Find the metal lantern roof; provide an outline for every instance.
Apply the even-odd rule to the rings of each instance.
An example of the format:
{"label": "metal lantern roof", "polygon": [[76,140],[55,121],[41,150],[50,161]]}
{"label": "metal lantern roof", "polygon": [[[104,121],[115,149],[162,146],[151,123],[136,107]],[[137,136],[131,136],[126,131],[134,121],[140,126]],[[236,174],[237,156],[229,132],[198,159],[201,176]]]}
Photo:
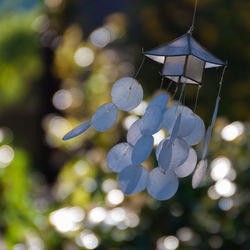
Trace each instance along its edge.
{"label": "metal lantern roof", "polygon": [[159,63],[164,64],[166,56],[167,57],[183,56],[192,55],[196,57],[205,62],[205,68],[209,68],[218,67],[226,65],[226,63],[215,56],[209,52],[194,39],[189,32],[164,45],[158,47],[149,51],[144,52],[144,55],[153,60]]}

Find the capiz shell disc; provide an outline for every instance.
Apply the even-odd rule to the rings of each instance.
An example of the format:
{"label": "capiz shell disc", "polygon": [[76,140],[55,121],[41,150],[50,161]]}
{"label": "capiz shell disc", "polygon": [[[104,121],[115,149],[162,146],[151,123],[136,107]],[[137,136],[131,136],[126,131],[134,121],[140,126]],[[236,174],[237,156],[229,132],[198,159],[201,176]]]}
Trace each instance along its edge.
{"label": "capiz shell disc", "polygon": [[94,114],[91,121],[92,125],[97,131],[102,132],[106,131],[108,129],[113,126],[113,125],[117,119],[118,113],[118,108],[112,103],[106,103],[99,107]]}
{"label": "capiz shell disc", "polygon": [[179,183],[179,181],[175,173],[170,169],[165,173],[159,168],[157,167],[151,171],[149,175],[149,179],[147,187],[147,190],[150,195],[157,200],[167,200],[174,196],[178,189]]}
{"label": "capiz shell disc", "polygon": [[149,176],[148,172],[143,166],[139,165],[131,165],[123,170],[119,175],[118,180],[118,184],[123,193],[127,194],[128,195],[138,193],[144,190],[145,189],[148,182],[148,176]]}
{"label": "capiz shell disc", "polygon": [[143,136],[138,140],[133,149],[132,154],[132,163],[135,165],[137,165],[145,161],[149,156],[152,151],[154,143],[154,141],[153,136],[149,135],[151,136]]}
{"label": "capiz shell disc", "polygon": [[205,126],[203,121],[198,115],[194,115],[195,120],[195,124],[194,128],[191,133],[187,136],[183,137],[184,140],[191,146],[199,144],[203,138],[205,134]]}
{"label": "capiz shell disc", "polygon": [[206,173],[208,162],[207,164],[207,159],[203,160],[201,160],[198,164],[194,173],[192,180],[192,187],[195,189],[199,187],[202,181],[203,180]]}
{"label": "capiz shell disc", "polygon": [[143,90],[141,86],[134,78],[127,77],[123,78],[122,78],[115,82],[113,86],[111,91],[112,101],[118,108],[125,111],[129,111],[135,108],[139,105],[143,98]]}
{"label": "capiz shell disc", "polygon": [[77,136],[85,132],[91,125],[91,123],[90,122],[86,122],[82,124],[80,124],[80,125],[76,127],[65,135],[63,138],[63,140],[68,140]]}
{"label": "capiz shell disc", "polygon": [[184,163],[180,166],[174,169],[174,170],[176,174],[179,178],[183,178],[189,176],[194,170],[196,166],[197,162],[197,155],[196,151],[192,148],[190,148],[188,157]]}
{"label": "capiz shell disc", "polygon": [[116,145],[109,151],[109,152],[107,156],[107,162],[109,169],[113,171],[114,172],[120,172],[125,168],[131,165],[132,163],[132,152],[133,148],[127,143],[121,143]]}

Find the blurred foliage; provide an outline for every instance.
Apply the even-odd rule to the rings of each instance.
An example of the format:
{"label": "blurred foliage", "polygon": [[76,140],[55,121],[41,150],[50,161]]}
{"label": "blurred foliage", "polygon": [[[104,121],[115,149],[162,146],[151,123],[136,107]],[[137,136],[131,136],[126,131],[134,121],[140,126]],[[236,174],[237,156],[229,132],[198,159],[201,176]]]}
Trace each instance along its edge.
{"label": "blurred foliage", "polygon": [[[191,22],[194,0],[100,1],[82,0],[0,1],[0,93],[0,196],[0,249],[26,250],[61,249],[66,250],[89,249],[183,249],[250,249],[250,230],[249,193],[250,174],[249,167],[250,143],[249,109],[250,87],[249,63],[250,57],[249,37],[250,21],[250,2],[246,0],[199,1],[196,25],[194,35],[202,44],[219,57],[229,61],[229,67],[224,80],[222,102],[209,151],[209,161],[224,155],[231,164],[228,176],[224,176],[236,190],[229,195],[214,192],[220,181],[213,176],[211,166],[202,187],[196,191],[191,188],[190,178],[183,179],[175,197],[168,201],[160,202],[153,200],[146,192],[124,197],[117,187],[117,176],[108,170],[105,159],[108,151],[115,144],[125,139],[128,118],[136,114],[120,112],[118,122],[105,133],[98,133],[91,128],[81,136],[65,143],[60,139],[69,130],[83,121],[87,121],[101,104],[111,101],[110,92],[113,83],[119,78],[133,75],[141,59],[141,48],[149,49],[173,39],[186,32]],[[207,70],[198,106],[198,114],[208,123],[211,118],[221,70]],[[138,77],[144,89],[144,98],[147,102],[160,85],[160,66],[147,59]],[[193,108],[196,88],[189,87],[186,93],[186,104]],[[143,163],[149,170],[156,164],[153,157]],[[242,131],[233,124],[227,125],[236,120],[241,121]]]}

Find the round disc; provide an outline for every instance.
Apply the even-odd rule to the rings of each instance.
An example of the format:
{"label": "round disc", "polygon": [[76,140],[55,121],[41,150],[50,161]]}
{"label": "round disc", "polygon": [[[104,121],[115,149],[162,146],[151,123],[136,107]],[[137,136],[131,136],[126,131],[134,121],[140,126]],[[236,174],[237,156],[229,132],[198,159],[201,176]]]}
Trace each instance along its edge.
{"label": "round disc", "polygon": [[[163,170],[165,170],[169,168],[173,169],[178,167],[182,165],[186,160],[188,157],[189,151],[189,147],[187,143],[182,139],[178,137],[177,137],[173,144],[171,143],[169,138],[165,141],[160,152],[158,161],[159,163],[159,167],[162,167]],[[172,146],[172,152],[169,145],[169,141]],[[169,162],[169,157],[171,158],[170,163]]]}
{"label": "round disc", "polygon": [[152,106],[156,105],[160,107],[163,112],[166,108],[168,101],[168,95],[166,93],[162,93],[160,94],[159,94],[152,99],[148,105],[147,109],[151,107]]}
{"label": "round disc", "polygon": [[140,138],[135,145],[132,152],[132,163],[135,165],[137,165],[145,161],[149,156],[152,151],[154,143],[154,141],[153,136],[144,136]]}
{"label": "round disc", "polygon": [[120,109],[125,111],[129,111],[133,109],[139,105],[142,100],[143,96],[143,90],[140,84],[134,79],[129,77],[124,77],[126,78],[121,78],[120,80],[116,81],[111,90],[112,102]]}
{"label": "round disc", "polygon": [[194,173],[192,180],[192,187],[195,189],[199,187],[202,181],[203,180],[206,173],[207,167],[207,160],[201,160],[198,164]]}
{"label": "round disc", "polygon": [[112,103],[106,103],[99,107],[94,114],[91,121],[92,125],[97,131],[101,132],[105,131],[111,127],[112,127],[116,120],[117,120],[118,112],[118,108]]}
{"label": "round disc", "polygon": [[194,170],[196,166],[197,162],[197,155],[196,151],[192,148],[189,149],[189,154],[187,160],[180,166],[174,169],[175,173],[179,178],[183,178],[189,176]]}
{"label": "round disc", "polygon": [[119,175],[118,180],[118,184],[123,193],[127,194],[128,195],[138,193],[144,190],[146,187],[148,180],[148,176],[149,176],[148,172],[145,168],[140,165],[133,165],[124,169]]}
{"label": "round disc", "polygon": [[142,134],[147,135],[152,135],[159,131],[161,129],[161,125],[163,117],[162,111],[160,107],[156,105],[155,105],[148,108],[145,113],[141,120],[142,120],[142,124],[141,129]]}
{"label": "round disc", "polygon": [[164,142],[170,138],[171,137],[167,137],[165,138],[160,142],[156,148],[155,154],[158,161],[159,158],[159,155],[160,153]]}
{"label": "round disc", "polygon": [[194,115],[195,120],[195,124],[194,128],[191,133],[187,136],[183,137],[184,140],[191,146],[199,144],[203,138],[205,133],[205,126],[203,121],[198,115]]}
{"label": "round disc", "polygon": [[107,156],[107,164],[110,170],[111,170],[114,172],[120,172],[125,168],[131,165],[132,163],[132,150],[133,148],[127,143],[121,143],[116,145],[109,151],[109,152]]}
{"label": "round disc", "polygon": [[170,140],[166,140],[163,144],[160,152],[159,155],[158,163],[159,167],[160,168],[165,171],[169,168],[172,160],[173,150],[173,145]]}
{"label": "round disc", "polygon": [[140,119],[138,120],[136,120],[129,129],[127,135],[127,142],[132,145],[134,146],[138,140],[142,137],[141,129],[142,125],[142,120]]}
{"label": "round disc", "polygon": [[169,134],[171,134],[175,123],[179,114],[181,113],[182,114],[181,117],[180,125],[178,130],[178,134],[176,134],[180,137],[183,137],[189,135],[192,131],[193,130],[195,125],[195,121],[194,116],[192,110],[185,106],[179,105],[175,105],[170,108],[164,113],[163,124],[164,127]]}
{"label": "round disc", "polygon": [[68,140],[77,136],[85,132],[91,125],[91,123],[90,122],[86,122],[82,124],[80,124],[80,125],[76,127],[65,135],[63,138],[63,140]]}
{"label": "round disc", "polygon": [[149,177],[147,188],[148,193],[154,198],[157,200],[167,200],[174,196],[178,189],[179,181],[177,177],[174,172],[170,169],[164,174],[161,169],[157,167],[150,172]]}

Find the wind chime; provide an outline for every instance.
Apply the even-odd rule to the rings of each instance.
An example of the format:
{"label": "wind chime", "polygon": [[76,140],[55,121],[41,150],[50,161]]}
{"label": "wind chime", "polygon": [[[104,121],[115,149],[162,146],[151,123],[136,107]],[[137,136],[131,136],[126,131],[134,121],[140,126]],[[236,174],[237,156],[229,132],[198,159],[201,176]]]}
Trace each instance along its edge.
{"label": "wind chime", "polygon": [[[171,80],[169,87],[172,83],[176,85],[174,96],[177,92],[178,87],[181,86],[180,96],[176,104],[169,108],[166,108],[169,99],[167,93],[162,93],[153,98],[148,105],[144,115],[132,124],[127,133],[127,142],[120,143],[111,148],[107,156],[107,163],[109,168],[114,172],[119,173],[118,184],[121,190],[126,194],[132,194],[140,192],[146,189],[151,196],[158,200],[167,200],[174,196],[178,189],[179,183],[179,179],[188,176],[194,172],[192,180],[192,185],[194,189],[198,187],[204,178],[208,165],[206,157],[211,134],[217,115],[223,78],[227,64],[213,55],[200,45],[192,36],[197,6],[197,0],[196,0],[193,17],[192,24],[187,33],[171,42],[159,47],[142,53],[148,58],[159,63],[163,64],[161,88],[164,80],[166,78]],[[141,102],[143,98],[143,90],[140,84],[133,78],[126,77],[116,81],[111,90],[112,102],[105,104],[98,108],[90,121],[82,124],[75,128],[65,135],[63,139],[67,140],[77,136],[84,132],[91,126],[100,132],[105,131],[111,127],[117,119],[119,109],[125,111],[129,111],[137,107]],[[195,113],[198,99],[199,91],[202,85],[202,77],[205,68],[223,67],[223,69],[211,123],[206,132],[203,120]],[[148,170],[141,165],[150,155],[153,149],[154,141],[153,135],[163,128],[166,130],[169,136],[162,140],[156,148],[155,153],[158,165],[149,174]],[[182,104],[184,89],[189,84],[197,85],[197,93],[194,111]],[[192,146],[199,144],[205,136],[201,160],[197,163],[198,159],[197,154]],[[135,77],[138,75],[145,58],[143,56],[143,61]]]}

